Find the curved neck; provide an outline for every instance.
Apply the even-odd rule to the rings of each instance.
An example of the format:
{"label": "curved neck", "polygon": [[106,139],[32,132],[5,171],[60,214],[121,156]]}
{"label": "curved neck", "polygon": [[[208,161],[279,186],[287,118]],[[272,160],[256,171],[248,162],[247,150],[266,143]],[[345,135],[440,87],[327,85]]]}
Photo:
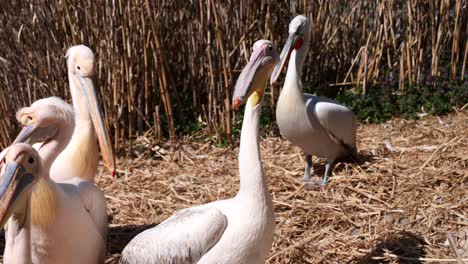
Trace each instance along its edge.
{"label": "curved neck", "polygon": [[55,182],[50,178],[50,169],[57,157],[69,143],[74,127],[74,119],[69,120],[62,120],[60,124],[56,135],[44,143],[39,150],[39,155],[42,161],[39,179],[34,187],[31,198],[31,221],[33,226],[38,227],[46,227],[51,225],[54,221],[56,217],[59,200],[59,196],[60,190]]}
{"label": "curved neck", "polygon": [[239,154],[239,162],[240,190],[238,195],[264,195],[265,192],[268,192],[265,179],[263,175],[263,171],[260,154],[259,145],[259,120],[261,113],[262,105],[262,101],[252,108],[251,103],[252,97],[250,97],[246,104],[242,126]]}
{"label": "curved neck", "polygon": [[300,58],[300,54],[296,49],[291,52],[290,59],[288,63],[288,68],[285,80],[285,87],[295,87],[300,88],[301,93],[302,91],[302,81],[301,83],[302,69],[304,60]]}
{"label": "curved neck", "polygon": [[288,68],[285,81],[284,87],[286,88],[293,87],[298,88],[302,94],[302,82],[301,82],[303,66],[309,47],[309,42],[308,37],[305,37],[302,46],[298,49],[294,49],[291,53],[290,58],[288,64]]}
{"label": "curved neck", "polygon": [[15,214],[11,216],[5,228],[5,233],[6,241],[4,255],[4,263],[28,264],[32,264],[31,249],[31,238],[30,201],[30,194],[25,202],[26,202],[24,211],[20,214]]}
{"label": "curved neck", "polygon": [[60,153],[62,152],[69,142],[73,132],[74,128],[74,124],[73,120],[69,121],[62,121],[59,127],[56,135],[52,138],[43,143],[43,144],[39,150],[39,154],[42,160],[42,166],[43,170],[47,176],[49,176],[49,172],[52,164]]}
{"label": "curved neck", "polygon": [[[75,115],[75,125],[72,138],[69,143],[63,151],[58,160],[59,163],[63,163],[65,161],[69,162],[72,169],[76,175],[81,177],[94,176],[97,171],[99,160],[99,151],[96,134],[84,93],[81,89],[79,81],[75,74],[69,73],[69,81]],[[57,164],[54,168],[63,166],[62,164]],[[59,173],[63,173],[63,171],[59,171]]]}

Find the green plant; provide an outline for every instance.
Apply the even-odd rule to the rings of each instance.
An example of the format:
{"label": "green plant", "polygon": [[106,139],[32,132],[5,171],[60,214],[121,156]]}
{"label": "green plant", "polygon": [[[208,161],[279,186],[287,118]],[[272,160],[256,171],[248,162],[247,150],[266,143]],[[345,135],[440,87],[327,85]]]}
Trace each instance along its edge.
{"label": "green plant", "polygon": [[404,89],[400,91],[395,83],[386,80],[377,85],[369,86],[365,95],[362,90],[362,86],[356,91],[351,91],[347,90],[341,93],[337,96],[337,100],[351,108],[359,121],[367,121],[373,123],[380,123],[386,121],[394,116],[400,116],[406,118],[417,118],[419,113],[425,113],[439,115],[449,113],[455,107],[461,107],[468,102],[468,82],[460,79],[449,80],[441,78],[437,79],[431,78],[418,84],[414,84],[404,83]]}

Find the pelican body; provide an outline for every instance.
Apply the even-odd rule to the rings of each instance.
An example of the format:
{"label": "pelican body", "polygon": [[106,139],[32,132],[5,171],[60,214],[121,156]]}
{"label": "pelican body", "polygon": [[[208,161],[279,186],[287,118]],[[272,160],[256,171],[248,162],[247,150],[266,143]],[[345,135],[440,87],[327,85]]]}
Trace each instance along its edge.
{"label": "pelican body", "polygon": [[310,181],[310,172],[312,165],[312,155],[326,159],[325,172],[322,184],[326,184],[331,173],[332,167],[336,160],[356,153],[356,135],[357,127],[355,117],[352,111],[348,108],[331,99],[313,95],[302,92],[302,85],[301,78],[303,65],[309,46],[309,22],[305,16],[299,15],[292,20],[289,26],[289,37],[281,53],[280,62],[275,68],[271,77],[271,84],[274,85],[289,56],[289,63],[284,85],[277,102],[276,115],[278,127],[285,138],[302,149],[306,154],[306,163],[304,179]]}
{"label": "pelican body", "polygon": [[[50,178],[49,171],[52,164],[56,157],[67,145],[74,130],[74,116],[73,109],[61,99],[52,97],[36,101],[29,107],[21,109],[17,114],[17,118],[24,127],[6,154],[0,177],[0,224],[5,226],[6,245],[4,255],[4,263],[19,263],[23,264],[38,263],[103,263],[105,255],[105,245],[107,230],[107,223],[106,202],[103,192],[93,184],[78,178],[73,178],[62,183],[57,183]],[[44,142],[37,151],[22,142],[33,144],[39,142]]]}
{"label": "pelican body", "polygon": [[69,83],[73,103],[73,107],[76,114],[75,121],[75,126],[71,140],[52,165],[50,175],[53,180],[58,181],[65,181],[74,177],[78,177],[93,183],[96,174],[99,162],[99,152],[98,141],[100,147],[105,165],[111,172],[114,177],[115,173],[115,159],[113,152],[109,135],[102,119],[96,94],[91,78],[93,74],[94,62],[94,55],[91,49],[83,45],[79,45],[69,48],[66,54]]}
{"label": "pelican body", "polygon": [[248,264],[264,263],[272,244],[275,226],[275,217],[271,198],[263,172],[259,149],[259,123],[264,88],[274,66],[278,60],[278,56],[270,41],[260,40],[255,43],[249,64],[243,70],[237,82],[234,103],[236,110],[248,97],[242,128],[239,155],[240,190],[234,198],[214,202],[180,211],[157,226],[141,233],[134,238],[123,250],[121,263],[129,263],[148,264],[157,263],[161,264],[192,263],[205,264],[212,263],[235,264],[241,263]]}

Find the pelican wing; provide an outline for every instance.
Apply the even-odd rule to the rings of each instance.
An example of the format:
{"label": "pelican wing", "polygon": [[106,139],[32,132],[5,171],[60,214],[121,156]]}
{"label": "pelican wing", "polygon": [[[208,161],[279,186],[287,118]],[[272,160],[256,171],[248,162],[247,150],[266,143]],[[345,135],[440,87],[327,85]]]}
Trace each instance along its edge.
{"label": "pelican wing", "polygon": [[90,251],[85,253],[96,254],[93,258],[98,257],[97,263],[103,263],[105,259],[107,231],[107,226],[108,222],[107,215],[106,200],[103,191],[93,184],[77,177],[71,179],[63,182],[57,183],[63,192],[64,209],[63,213],[67,214],[66,220],[70,223],[68,227],[80,230],[80,234],[76,241],[80,241],[80,243],[87,243],[86,248],[92,248],[92,252]]}
{"label": "pelican wing", "polygon": [[223,234],[228,224],[226,216],[218,209],[210,207],[183,209],[157,226],[147,230],[137,235],[123,250],[121,262],[131,264],[135,263],[144,264],[151,264],[155,263],[162,264],[182,264],[195,263],[217,243]]}
{"label": "pelican wing", "polygon": [[333,100],[327,98],[308,94],[303,94],[306,101],[306,108],[309,119],[314,119],[319,123],[331,139],[333,141],[337,144],[341,145],[350,152],[354,152],[356,147],[356,121],[353,112],[348,108],[340,104]]}
{"label": "pelican wing", "polygon": [[77,187],[80,198],[84,208],[88,213],[90,217],[94,222],[99,233],[102,235],[103,241],[106,241],[107,233],[107,228],[108,222],[106,200],[103,191],[93,184],[89,182],[76,177],[71,180],[66,182],[73,182],[76,187]]}

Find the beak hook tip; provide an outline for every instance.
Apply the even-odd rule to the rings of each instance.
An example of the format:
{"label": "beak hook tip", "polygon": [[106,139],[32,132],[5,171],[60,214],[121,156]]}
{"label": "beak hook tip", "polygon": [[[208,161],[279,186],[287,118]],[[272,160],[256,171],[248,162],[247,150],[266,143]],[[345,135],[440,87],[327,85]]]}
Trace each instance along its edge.
{"label": "beak hook tip", "polygon": [[234,101],[233,106],[234,110],[238,111],[239,107],[240,100],[238,99],[240,98],[238,98],[234,99]]}

